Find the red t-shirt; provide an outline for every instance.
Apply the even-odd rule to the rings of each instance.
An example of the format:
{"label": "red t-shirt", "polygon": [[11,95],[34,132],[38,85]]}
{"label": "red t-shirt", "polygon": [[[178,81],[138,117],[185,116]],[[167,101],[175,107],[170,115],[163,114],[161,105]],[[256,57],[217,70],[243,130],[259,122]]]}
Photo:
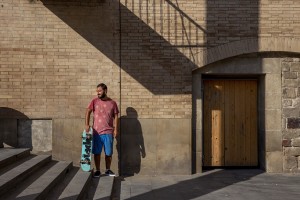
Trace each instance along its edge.
{"label": "red t-shirt", "polygon": [[92,100],[88,106],[88,109],[90,109],[93,111],[94,115],[93,127],[95,131],[99,134],[112,134],[114,129],[113,126],[113,122],[115,114],[118,114],[119,112],[116,102],[110,99],[103,101],[97,97]]}

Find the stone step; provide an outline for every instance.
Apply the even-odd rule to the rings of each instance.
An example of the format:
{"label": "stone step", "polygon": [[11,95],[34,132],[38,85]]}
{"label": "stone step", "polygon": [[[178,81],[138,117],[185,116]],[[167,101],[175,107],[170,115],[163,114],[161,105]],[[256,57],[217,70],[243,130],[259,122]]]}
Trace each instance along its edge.
{"label": "stone step", "polygon": [[107,176],[101,176],[98,184],[94,195],[93,198],[95,200],[100,200],[98,199],[105,200],[110,200],[111,198],[113,188],[114,178],[115,177]]}
{"label": "stone step", "polygon": [[91,182],[91,178],[92,176],[91,172],[83,172],[83,171],[79,169],[76,174],[67,186],[58,199],[64,199],[73,200],[82,199],[87,189]]}
{"label": "stone step", "polygon": [[25,162],[5,173],[0,176],[0,196],[2,195],[10,189],[16,186],[17,183],[22,181],[25,179],[42,166],[47,163],[51,161],[51,156],[49,155],[39,155]]}
{"label": "stone step", "polygon": [[30,155],[30,149],[28,148],[23,148],[19,149],[13,148],[0,148],[0,168],[4,167],[20,159]]}
{"label": "stone step", "polygon": [[62,161],[57,163],[41,176],[34,182],[29,186],[22,192],[17,196],[17,199],[23,200],[36,199],[46,199],[48,192],[65,177],[65,174],[70,170],[72,166],[72,162],[68,162]]}

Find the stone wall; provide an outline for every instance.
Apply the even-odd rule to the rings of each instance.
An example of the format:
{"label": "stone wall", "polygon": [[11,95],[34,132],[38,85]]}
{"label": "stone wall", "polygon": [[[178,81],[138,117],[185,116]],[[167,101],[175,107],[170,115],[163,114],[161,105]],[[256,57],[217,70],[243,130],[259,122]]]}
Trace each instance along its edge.
{"label": "stone wall", "polygon": [[299,85],[300,75],[300,58],[285,58],[282,63],[282,98],[283,120],[283,137],[282,144],[284,152],[284,159],[283,168],[285,172],[300,172],[300,110],[300,89]]}

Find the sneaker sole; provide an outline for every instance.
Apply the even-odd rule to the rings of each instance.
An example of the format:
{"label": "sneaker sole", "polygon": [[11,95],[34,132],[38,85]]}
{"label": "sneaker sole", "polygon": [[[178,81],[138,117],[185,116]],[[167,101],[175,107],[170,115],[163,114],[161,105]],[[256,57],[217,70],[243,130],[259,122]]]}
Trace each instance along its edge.
{"label": "sneaker sole", "polygon": [[113,177],[117,175],[106,174],[106,176],[110,176]]}

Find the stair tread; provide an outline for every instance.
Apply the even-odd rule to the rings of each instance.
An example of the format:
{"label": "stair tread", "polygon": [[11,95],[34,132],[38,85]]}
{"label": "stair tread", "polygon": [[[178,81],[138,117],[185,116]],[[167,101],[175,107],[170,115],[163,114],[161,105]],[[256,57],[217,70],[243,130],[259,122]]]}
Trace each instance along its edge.
{"label": "stair tread", "polygon": [[39,166],[42,165],[51,160],[51,156],[47,155],[40,155],[35,157],[17,166],[9,171],[5,173],[0,176],[0,195],[4,193],[6,191],[15,186],[15,185],[18,181],[22,181],[24,179],[29,175],[31,171],[35,169]]}
{"label": "stair tread", "polygon": [[94,195],[93,199],[110,199],[110,198],[112,191],[113,187],[114,177],[108,176],[101,176],[99,182],[98,187],[97,185],[96,191]]}
{"label": "stair tread", "polygon": [[26,151],[30,151],[30,149],[28,148],[0,148],[0,161],[4,159],[9,156],[16,155],[17,155]]}
{"label": "stair tread", "polygon": [[25,153],[28,153],[29,155],[30,149],[28,148],[1,148],[0,151],[0,167],[2,163],[4,163],[8,160],[13,158],[14,157],[19,157],[17,156],[21,155]]}
{"label": "stair tread", "polygon": [[80,170],[78,170],[78,171],[76,174],[65,189],[60,196],[59,199],[63,199],[68,198],[77,199],[81,196],[85,189],[91,178],[91,173],[89,172],[84,172]]}
{"label": "stair tread", "polygon": [[38,163],[52,156],[46,155],[39,155],[29,160],[14,168],[4,174],[0,176],[0,186],[6,182],[20,175],[29,169],[34,166]]}
{"label": "stair tread", "polygon": [[67,170],[72,166],[72,162],[71,162],[62,161],[57,163],[41,176],[16,197],[21,198],[29,197],[33,199],[39,196],[43,193],[47,193],[54,185],[54,182],[62,176],[66,170]]}

